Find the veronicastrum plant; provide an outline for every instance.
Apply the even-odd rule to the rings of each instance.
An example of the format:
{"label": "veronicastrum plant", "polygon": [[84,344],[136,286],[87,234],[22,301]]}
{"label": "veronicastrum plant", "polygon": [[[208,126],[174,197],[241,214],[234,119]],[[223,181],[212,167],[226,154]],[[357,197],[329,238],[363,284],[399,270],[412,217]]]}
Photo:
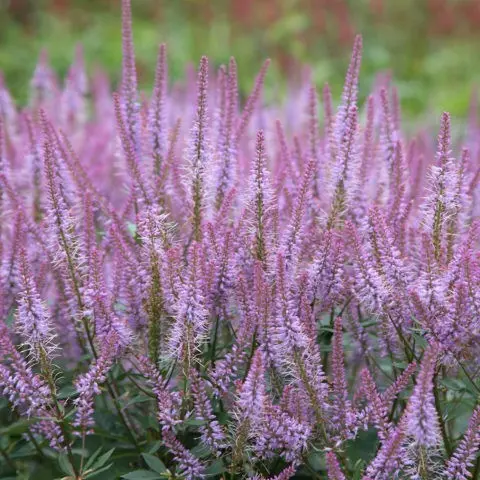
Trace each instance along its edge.
{"label": "veronicastrum plant", "polygon": [[359,107],[357,91],[363,41],[357,36],[340,103],[334,108],[328,84],[323,89],[320,121],[318,93],[308,74],[304,85],[292,88],[283,104],[265,105],[261,96],[269,62],[264,63],[245,102],[240,102],[235,59],[214,72],[206,57],[178,85],[168,83],[166,46],[160,45],[153,93],[138,94],[129,0],[123,0],[123,80],[114,94],[101,71],[88,78],[80,49],[65,80],[60,84],[43,53],[32,78],[30,104],[22,109],[16,107],[5,85],[0,86],[0,392],[1,478],[128,479],[270,478],[462,480],[479,477],[480,411],[480,187],[480,130],[473,112],[462,133],[452,139],[450,114],[441,116],[437,139],[429,125],[408,136],[402,129],[398,96],[388,77],[380,76],[365,104]]}

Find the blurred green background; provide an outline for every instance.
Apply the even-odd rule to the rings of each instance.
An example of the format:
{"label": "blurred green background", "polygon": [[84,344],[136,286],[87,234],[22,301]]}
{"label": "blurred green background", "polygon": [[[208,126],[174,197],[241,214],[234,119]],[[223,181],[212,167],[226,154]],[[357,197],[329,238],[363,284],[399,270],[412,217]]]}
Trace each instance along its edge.
{"label": "blurred green background", "polygon": [[[285,78],[298,76],[303,64],[309,64],[320,87],[327,80],[337,97],[340,92],[354,34],[362,33],[364,37],[364,57],[361,74],[361,93],[366,94],[379,71],[390,70],[399,89],[405,115],[414,115],[431,110],[436,114],[445,109],[456,115],[465,115],[473,86],[480,82],[480,0],[132,0],[134,19],[134,33],[141,86],[147,89],[152,83],[157,47],[160,42],[168,42],[171,78],[183,76],[187,62],[197,62],[201,54],[207,54],[215,65],[226,63],[230,55],[234,55],[238,61],[241,87],[245,91],[250,88],[255,74],[267,56],[273,59],[273,67],[269,73],[268,82],[275,92],[285,87]],[[83,43],[89,69],[99,64],[110,73],[113,82],[118,80],[121,57],[120,0],[0,0],[0,68],[4,73],[8,85],[20,103],[24,103],[28,94],[28,83],[41,48],[46,47],[56,70],[63,75],[71,61],[76,43]]]}

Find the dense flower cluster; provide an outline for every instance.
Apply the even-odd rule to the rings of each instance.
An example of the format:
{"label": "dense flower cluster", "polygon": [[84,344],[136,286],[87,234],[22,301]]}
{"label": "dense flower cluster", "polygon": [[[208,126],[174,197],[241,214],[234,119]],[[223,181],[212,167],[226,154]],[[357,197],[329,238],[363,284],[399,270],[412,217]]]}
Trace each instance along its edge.
{"label": "dense flower cluster", "polygon": [[[450,115],[443,113],[437,142],[424,128],[414,135],[402,131],[396,89],[381,75],[364,107],[357,105],[362,39],[357,37],[339,106],[335,112],[329,87],[323,89],[323,122],[318,118],[318,95],[311,80],[292,90],[284,105],[264,105],[262,91],[269,62],[264,64],[242,109],[234,59],[214,73],[203,56],[196,79],[192,70],[183,84],[168,84],[166,46],[160,45],[154,91],[149,98],[138,93],[129,1],[123,0],[123,74],[119,91],[112,94],[102,73],[88,78],[80,49],[63,85],[58,82],[43,53],[32,80],[30,104],[22,110],[15,107],[4,85],[0,94],[0,256],[0,391],[13,411],[8,422],[19,416],[29,420],[20,439],[0,443],[1,455],[13,469],[18,445],[33,443],[38,460],[47,461],[42,449],[46,440],[72,478],[87,478],[104,466],[88,458],[91,438],[111,438],[102,445],[126,449],[132,460],[114,473],[129,478],[235,478],[290,478],[297,474],[312,478],[388,480],[394,478],[460,480],[479,476],[480,243],[480,132],[473,116],[464,134],[452,139]],[[349,454],[364,443],[363,456]],[[146,473],[127,472],[132,465]]]}

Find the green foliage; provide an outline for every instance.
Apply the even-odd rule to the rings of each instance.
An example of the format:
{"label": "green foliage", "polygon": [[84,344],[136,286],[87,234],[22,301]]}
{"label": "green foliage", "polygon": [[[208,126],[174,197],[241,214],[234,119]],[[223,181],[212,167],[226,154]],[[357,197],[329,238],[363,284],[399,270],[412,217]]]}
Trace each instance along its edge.
{"label": "green foliage", "polygon": [[161,460],[153,455],[147,453],[143,453],[142,456],[145,461],[149,467],[151,469],[160,474],[166,472],[167,470],[165,466]]}
{"label": "green foliage", "polygon": [[154,472],[147,470],[136,470],[121,476],[123,479],[130,480],[155,480],[160,479],[163,477],[162,476],[155,472]]}

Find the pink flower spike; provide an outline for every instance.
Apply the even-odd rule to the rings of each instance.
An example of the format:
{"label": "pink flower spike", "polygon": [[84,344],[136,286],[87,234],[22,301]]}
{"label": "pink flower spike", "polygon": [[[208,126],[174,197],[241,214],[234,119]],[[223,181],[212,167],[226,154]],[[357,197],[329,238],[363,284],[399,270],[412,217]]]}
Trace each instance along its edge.
{"label": "pink flower spike", "polygon": [[135,61],[135,57],[132,28],[132,23],[131,0],[122,0],[122,51],[123,55],[122,66],[122,81],[121,85],[122,97],[122,114],[125,116],[127,137],[133,146],[136,152],[138,152],[139,144],[139,128],[138,124],[139,120],[139,108],[137,86],[137,75]]}
{"label": "pink flower spike", "polygon": [[178,440],[173,433],[169,431],[165,431],[163,434],[163,442],[173,456],[175,461],[177,464],[178,473],[183,476],[187,480],[197,480],[205,477],[203,473],[204,468],[200,461],[190,453],[190,451],[183,446]]}
{"label": "pink flower spike", "polygon": [[342,471],[339,464],[338,460],[334,452],[330,451],[326,453],[326,460],[328,475],[328,480],[345,480],[345,476]]}
{"label": "pink flower spike", "polygon": [[22,245],[19,254],[21,291],[16,322],[17,322],[17,329],[23,339],[29,354],[34,361],[39,362],[44,354],[51,358],[56,348],[54,341],[55,337],[54,329],[46,307],[40,299],[27,257],[27,253]]}
{"label": "pink flower spike", "polygon": [[148,127],[150,136],[151,148],[153,156],[153,172],[157,177],[162,174],[165,167],[167,147],[167,96],[168,76],[167,53],[167,48],[165,44],[161,44],[159,48],[155,77],[154,88],[150,104],[149,111]]}
{"label": "pink flower spike", "polygon": [[265,373],[261,351],[257,350],[253,357],[249,371],[245,380],[241,385],[239,391],[237,403],[242,418],[248,420],[253,424],[257,424],[261,421],[266,401],[266,394]]}
{"label": "pink flower spike", "polygon": [[406,433],[412,436],[417,444],[421,446],[430,447],[438,446],[440,439],[440,431],[438,415],[435,406],[435,402],[433,394],[433,379],[435,371],[437,358],[439,353],[437,345],[430,345],[426,351],[420,368],[415,387],[411,396],[407,407],[406,426]]}
{"label": "pink flower spike", "polygon": [[205,206],[205,179],[206,169],[211,160],[211,148],[208,127],[208,59],[204,55],[200,62],[197,78],[197,98],[196,111],[187,146],[185,153],[186,164],[185,187],[189,204],[189,213],[192,223],[193,237],[195,241],[200,241],[202,237],[203,217]]}
{"label": "pink flower spike", "polygon": [[473,476],[469,471],[475,460],[475,456],[478,452],[480,448],[480,407],[477,407],[474,411],[469,421],[468,427],[453,454],[446,464],[446,470],[445,475],[448,480],[467,480]]}

